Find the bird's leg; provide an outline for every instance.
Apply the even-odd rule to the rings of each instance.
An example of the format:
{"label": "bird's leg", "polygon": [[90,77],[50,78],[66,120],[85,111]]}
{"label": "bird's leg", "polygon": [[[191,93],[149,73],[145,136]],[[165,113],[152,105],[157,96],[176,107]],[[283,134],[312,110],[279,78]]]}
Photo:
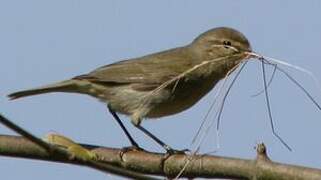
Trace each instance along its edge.
{"label": "bird's leg", "polygon": [[173,149],[168,145],[166,144],[150,132],[139,124],[137,125],[134,124],[135,126],[136,127],[144,133],[151,138],[161,146],[165,149],[168,154],[186,154],[184,153],[189,150],[186,149],[182,150],[177,150]]}
{"label": "bird's leg", "polygon": [[139,147],[138,143],[136,143],[136,142],[132,137],[120,119],[115,111],[114,112],[110,106],[107,106],[109,111],[120,126],[121,127],[123,131],[126,135],[130,142],[133,148],[136,149],[143,150],[143,149]]}

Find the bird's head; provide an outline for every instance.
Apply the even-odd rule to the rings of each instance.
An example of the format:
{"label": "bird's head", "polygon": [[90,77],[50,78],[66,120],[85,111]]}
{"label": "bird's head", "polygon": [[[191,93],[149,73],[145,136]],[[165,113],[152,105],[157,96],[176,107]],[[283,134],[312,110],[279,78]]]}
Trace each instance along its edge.
{"label": "bird's head", "polygon": [[248,53],[252,51],[251,45],[247,39],[243,34],[236,30],[231,28],[225,27],[218,27],[220,28],[215,28],[205,32],[198,36],[190,45],[192,49],[199,57],[202,61],[206,61],[215,59],[225,57],[236,55],[241,55],[239,59],[243,59],[248,58]]}

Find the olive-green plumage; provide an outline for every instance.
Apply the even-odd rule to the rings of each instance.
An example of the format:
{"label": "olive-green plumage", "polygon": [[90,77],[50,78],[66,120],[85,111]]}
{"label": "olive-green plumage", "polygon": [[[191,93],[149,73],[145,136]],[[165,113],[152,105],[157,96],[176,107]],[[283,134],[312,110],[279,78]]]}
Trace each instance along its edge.
{"label": "olive-green plumage", "polygon": [[[193,42],[185,46],[137,58],[122,61],[101,67],[87,74],[83,75],[67,80],[39,88],[17,92],[9,95],[10,99],[14,99],[26,96],[52,92],[67,92],[87,94],[107,103],[114,111],[129,115],[135,125],[138,125],[144,117],[161,117],[177,113],[187,109],[192,106],[197,102],[215,86],[218,81],[225,77],[227,73],[235,67],[239,65],[240,61],[247,57],[246,53],[251,51],[250,44],[244,35],[234,29],[222,27],[213,29],[206,32],[197,37]],[[176,77],[180,76],[183,72],[185,75],[157,90],[158,87]],[[212,62],[186,73],[190,69],[206,61]]]}

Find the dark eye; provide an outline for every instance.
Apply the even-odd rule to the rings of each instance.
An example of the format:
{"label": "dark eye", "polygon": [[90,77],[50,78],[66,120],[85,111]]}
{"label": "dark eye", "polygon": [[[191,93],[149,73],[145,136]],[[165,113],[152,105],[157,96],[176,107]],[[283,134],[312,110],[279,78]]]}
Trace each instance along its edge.
{"label": "dark eye", "polygon": [[[223,45],[228,46],[231,46],[231,42],[229,41],[223,41]],[[227,48],[229,47],[225,47]]]}

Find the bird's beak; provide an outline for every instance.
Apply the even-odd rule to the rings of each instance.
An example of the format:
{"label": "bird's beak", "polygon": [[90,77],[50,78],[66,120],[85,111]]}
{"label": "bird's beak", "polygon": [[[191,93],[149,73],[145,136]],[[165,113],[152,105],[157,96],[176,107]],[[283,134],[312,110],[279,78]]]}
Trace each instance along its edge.
{"label": "bird's beak", "polygon": [[265,58],[261,55],[253,51],[247,51],[246,53],[245,51],[246,57],[246,59],[254,58],[257,59],[263,59]]}

